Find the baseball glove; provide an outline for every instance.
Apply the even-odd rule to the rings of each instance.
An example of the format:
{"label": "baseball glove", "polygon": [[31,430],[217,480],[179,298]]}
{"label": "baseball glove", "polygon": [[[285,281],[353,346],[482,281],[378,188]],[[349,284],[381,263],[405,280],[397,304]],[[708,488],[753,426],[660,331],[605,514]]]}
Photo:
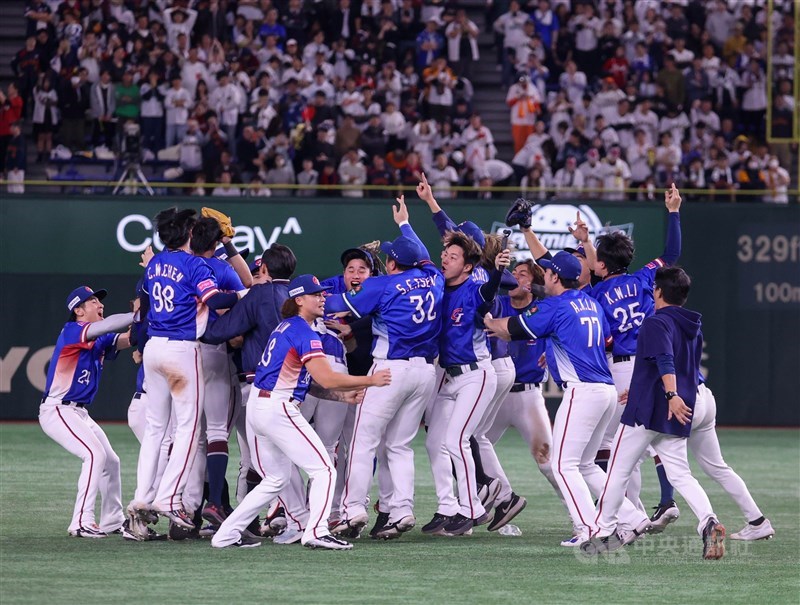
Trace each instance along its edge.
{"label": "baseball glove", "polygon": [[507,213],[505,220],[505,224],[510,227],[518,225],[522,228],[530,228],[531,224],[531,214],[532,204],[528,201],[522,198],[518,198],[510,208]]}
{"label": "baseball glove", "polygon": [[232,225],[231,218],[218,211],[208,207],[203,207],[201,211],[201,216],[209,218],[213,218],[217,221],[224,236],[229,237],[234,237],[235,231]]}

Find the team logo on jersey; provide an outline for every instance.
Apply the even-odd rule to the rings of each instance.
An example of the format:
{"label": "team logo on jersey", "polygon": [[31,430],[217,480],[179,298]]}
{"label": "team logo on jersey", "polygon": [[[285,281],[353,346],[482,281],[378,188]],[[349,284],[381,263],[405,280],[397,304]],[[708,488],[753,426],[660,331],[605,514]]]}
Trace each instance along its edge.
{"label": "team logo on jersey", "polygon": [[523,314],[527,317],[531,316],[537,312],[538,312],[538,308],[539,307],[535,306],[527,309]]}
{"label": "team logo on jersey", "polygon": [[[534,205],[531,214],[531,227],[536,233],[543,245],[553,254],[567,247],[577,248],[577,243],[575,239],[570,233],[568,227],[574,226],[577,212],[580,211],[581,217],[586,223],[589,229],[591,239],[594,243],[597,236],[610,232],[621,231],[632,237],[634,224],[630,223],[615,225],[608,225],[603,223],[597,214],[589,205],[553,204]],[[510,240],[513,245],[512,249],[515,259],[519,261],[531,258],[531,253],[523,234],[518,227],[514,227]],[[508,228],[504,222],[493,222],[491,232],[502,235],[502,231]]]}
{"label": "team logo on jersey", "polygon": [[460,325],[463,318],[464,313],[463,312],[463,308],[457,308],[452,311],[451,318],[455,325]]}
{"label": "team logo on jersey", "polygon": [[320,285],[320,283],[317,277],[316,276],[312,276],[312,280],[315,285]]}
{"label": "team logo on jersey", "polygon": [[353,296],[355,296],[360,292],[362,287],[360,283],[355,283],[357,284],[353,284],[350,290],[348,290],[348,295],[352,297]]}

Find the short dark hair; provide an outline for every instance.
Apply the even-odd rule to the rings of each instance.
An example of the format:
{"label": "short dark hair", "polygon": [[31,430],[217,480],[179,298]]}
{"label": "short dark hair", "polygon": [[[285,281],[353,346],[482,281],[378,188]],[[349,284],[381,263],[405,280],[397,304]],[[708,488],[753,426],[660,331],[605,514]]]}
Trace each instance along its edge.
{"label": "short dark hair", "polygon": [[346,268],[352,260],[361,260],[370,268],[371,273],[374,271],[375,265],[374,259],[370,253],[362,248],[354,248],[346,252],[342,257],[342,262],[343,268]]}
{"label": "short dark hair", "polygon": [[660,267],[656,272],[654,286],[660,289],[663,300],[667,303],[672,305],[683,306],[687,300],[691,285],[691,279],[687,273],[680,267],[674,266]]}
{"label": "short dark hair", "polygon": [[538,285],[544,285],[544,270],[537,264],[531,259],[525,259],[520,261],[515,264],[515,268],[521,265],[524,265],[532,275],[532,283]]}
{"label": "short dark hair", "polygon": [[222,231],[216,219],[209,217],[201,217],[196,222],[192,229],[190,247],[193,253],[198,256],[216,248],[217,244],[223,237]]}
{"label": "short dark hair", "polygon": [[296,302],[295,298],[287,298],[283,303],[281,309],[281,316],[285,319],[295,316],[299,314],[299,307]]}
{"label": "short dark hair", "polygon": [[297,264],[297,260],[293,252],[289,247],[276,243],[262,253],[262,266],[266,266],[270,276],[274,279],[290,279],[296,268]]}
{"label": "short dark hair", "polygon": [[177,249],[184,245],[189,239],[193,227],[196,221],[196,211],[193,209],[187,209],[179,210],[175,207],[160,211],[155,217],[155,222],[158,235],[161,240],[167,249]]}
{"label": "short dark hair", "polygon": [[443,241],[444,247],[457,246],[462,249],[465,261],[465,264],[471,264],[473,269],[478,266],[481,260],[482,252],[480,247],[474,239],[460,231],[448,231],[444,236]]}
{"label": "short dark hair", "polygon": [[579,289],[580,285],[578,279],[567,279],[563,278],[554,272],[561,284],[565,289]]}
{"label": "short dark hair", "polygon": [[596,241],[596,246],[597,260],[604,263],[609,274],[614,274],[624,272],[632,262],[634,254],[634,245],[632,240],[626,233],[619,231],[610,233],[599,236]]}

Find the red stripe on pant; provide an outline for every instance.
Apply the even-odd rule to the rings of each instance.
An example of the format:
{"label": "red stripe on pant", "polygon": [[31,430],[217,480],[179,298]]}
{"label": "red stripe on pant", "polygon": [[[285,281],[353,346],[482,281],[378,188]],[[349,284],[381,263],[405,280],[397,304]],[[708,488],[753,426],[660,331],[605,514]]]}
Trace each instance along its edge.
{"label": "red stripe on pant", "polygon": [[[346,504],[349,493],[349,482],[354,458],[353,451],[363,406],[363,398],[362,403],[358,406],[358,410],[348,453],[348,458],[345,481],[341,503],[346,509]],[[368,375],[372,375],[377,365],[374,362],[368,374]]]}
{"label": "red stripe on pant", "polygon": [[86,500],[88,496],[88,491],[91,480],[93,469],[94,458],[92,450],[89,447],[70,427],[62,415],[60,409],[56,407],[56,411],[60,419],[70,433],[89,451],[90,457],[90,466],[88,480],[86,484],[83,501],[79,518],[79,523],[81,527],[84,527],[82,515],[86,505]]}
{"label": "red stripe on pant", "polygon": [[[286,402],[282,402],[284,412],[289,420],[308,443],[319,457],[328,470],[328,487],[326,493],[326,498],[321,515],[323,514],[328,505],[329,495],[332,480],[330,462],[326,455],[322,455],[310,439],[306,435],[303,431],[294,421],[289,414],[288,410],[286,407]],[[317,526],[323,522],[322,515],[314,525],[314,537],[318,538],[316,530]]]}
{"label": "red stripe on pant", "polygon": [[558,472],[567,488],[567,490],[579,517],[584,526],[588,526],[582,516],[578,505],[568,483],[561,470],[562,464],[563,445],[566,440],[566,436],[571,409],[574,397],[575,390],[573,387],[568,408],[567,417],[565,421],[564,430],[559,450],[558,465],[557,463]]}
{"label": "red stripe on pant", "polygon": [[603,491],[598,502],[598,512],[595,521],[595,525],[597,525],[602,513],[604,499],[614,465],[622,438],[626,425],[621,424],[619,439],[616,441],[614,450],[608,466],[606,480]]}
{"label": "red stripe on pant", "polygon": [[[301,523],[293,516],[284,502],[279,496],[278,501],[283,508],[285,513],[297,526],[300,531],[304,529]],[[257,462],[261,475],[262,479],[266,477],[266,473],[260,460],[260,457],[257,437],[254,441],[256,462]],[[288,485],[288,481],[287,483],[284,485]]]}
{"label": "red stripe on pant", "polygon": [[[461,455],[464,468],[467,485],[467,489],[468,493],[471,493],[470,480],[466,459],[463,448],[463,439],[466,428],[470,421],[480,400],[485,387],[486,375],[485,369],[483,372],[483,380],[480,392],[464,425],[460,434],[459,444],[459,448]],[[475,516],[471,498],[470,499],[470,515],[473,520]]]}
{"label": "red stripe on pant", "polygon": [[195,370],[196,374],[195,381],[196,386],[195,415],[193,429],[186,456],[183,466],[175,485],[175,490],[170,497],[170,509],[175,510],[175,504],[174,499],[177,494],[181,480],[188,467],[191,456],[192,444],[195,441],[198,424],[199,408],[199,394],[200,386],[198,361],[199,351],[195,348]]}

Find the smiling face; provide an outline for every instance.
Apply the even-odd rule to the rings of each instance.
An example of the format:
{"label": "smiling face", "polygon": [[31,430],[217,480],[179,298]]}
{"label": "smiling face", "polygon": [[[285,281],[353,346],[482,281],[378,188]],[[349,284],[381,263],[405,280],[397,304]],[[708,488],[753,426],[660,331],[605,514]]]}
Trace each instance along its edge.
{"label": "smiling face", "polygon": [[371,270],[367,263],[361,259],[356,258],[349,261],[344,270],[343,274],[345,283],[349,288],[354,289],[358,287],[367,279],[371,276]]}
{"label": "smiling face", "polygon": [[300,315],[309,322],[324,316],[325,302],[325,296],[324,292],[317,293],[299,296],[295,298],[296,303],[298,306]]}
{"label": "smiling face", "polygon": [[512,272],[512,274],[518,283],[518,287],[509,291],[509,295],[513,298],[523,296],[530,292],[530,287],[533,280],[533,276],[527,264],[521,263],[516,266]]}
{"label": "smiling face", "polygon": [[91,323],[99,321],[103,319],[103,314],[104,306],[100,300],[96,296],[92,296],[74,309],[74,313],[77,320],[79,321]]}

